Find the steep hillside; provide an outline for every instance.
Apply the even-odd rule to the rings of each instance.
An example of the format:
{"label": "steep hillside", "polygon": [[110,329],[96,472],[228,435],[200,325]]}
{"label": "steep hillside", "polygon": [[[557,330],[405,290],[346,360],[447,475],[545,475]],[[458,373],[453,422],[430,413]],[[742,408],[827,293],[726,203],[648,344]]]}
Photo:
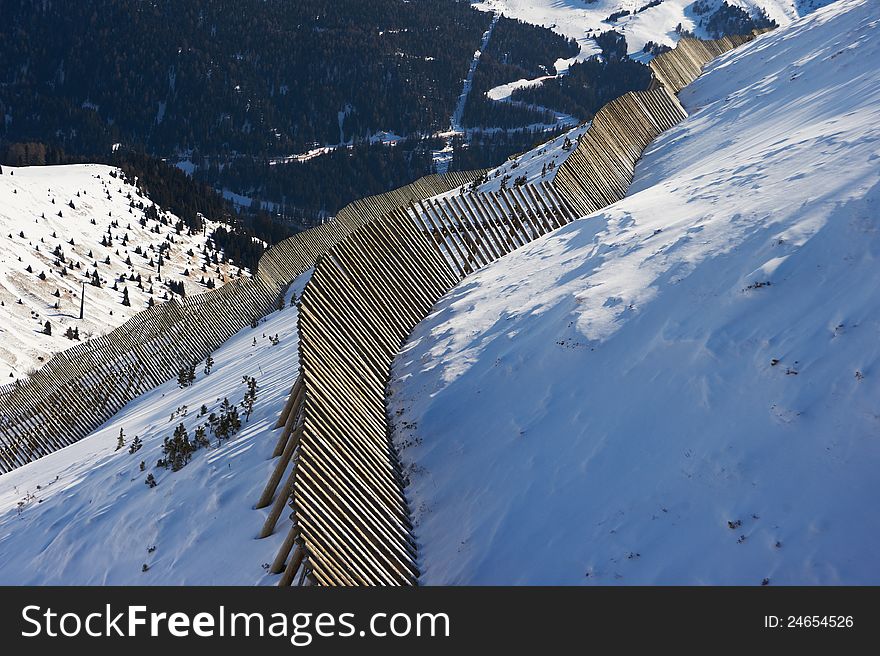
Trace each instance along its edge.
{"label": "steep hillside", "polygon": [[[239,273],[215,248],[208,237],[217,225],[207,220],[202,231],[193,235],[174,214],[166,213],[109,165],[71,165],[38,167],[3,167],[0,177],[0,385],[13,381],[48,359],[50,355],[92,335],[107,333],[152,301],[157,304],[177,293],[196,294]],[[85,286],[84,319],[79,319],[83,282]]]}
{"label": "steep hillside", "polygon": [[[247,327],[212,355],[213,365],[206,375],[204,362],[198,364],[193,384],[182,389],[172,380],[130,403],[106,425],[79,442],[0,477],[0,584],[179,585],[240,585],[271,584],[277,580],[260,566],[273,557],[290,525],[284,516],[275,534],[263,540],[255,540],[268,511],[253,509],[274,465],[271,459],[275,438],[270,433],[297,374],[296,308],[290,300],[303,289],[307,273],[289,289],[285,308],[267,317],[257,328]],[[191,443],[201,425],[210,444],[197,449],[181,468],[157,466],[159,460],[170,460],[163,445],[182,424]],[[211,427],[211,416],[221,416],[224,398],[237,408],[242,428],[222,440]],[[243,376],[256,378],[257,392],[252,414],[248,420],[242,402],[247,391]],[[118,448],[120,430],[124,431],[124,446]],[[157,482],[154,488],[145,483],[149,475]]]}
{"label": "steep hillside", "polygon": [[876,282],[880,248],[877,214],[880,199],[880,80],[878,69],[880,13],[872,0],[843,0],[719,58],[681,97],[692,116],[659,138],[645,154],[628,198],[549,235],[490,265],[457,287],[416,330],[394,366],[391,407],[398,447],[409,476],[408,498],[415,517],[424,584],[878,584],[880,571],[873,547],[880,535],[878,516],[873,511],[880,454],[880,300]]}

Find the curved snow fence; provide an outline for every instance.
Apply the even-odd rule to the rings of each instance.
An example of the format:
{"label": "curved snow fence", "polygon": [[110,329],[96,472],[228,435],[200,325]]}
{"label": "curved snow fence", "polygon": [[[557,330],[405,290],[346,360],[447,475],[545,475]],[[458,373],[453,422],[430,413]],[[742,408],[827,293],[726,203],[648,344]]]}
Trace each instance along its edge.
{"label": "curved snow fence", "polygon": [[656,57],[649,63],[656,80],[670,91],[676,93],[696,79],[702,73],[702,67],[716,57],[751,40],[771,28],[758,30],[754,30],[751,34],[730,36],[715,40],[702,40],[691,38],[683,38],[679,41],[674,49],[661,54]]}
{"label": "curved snow fence", "polygon": [[319,256],[355,230],[401,204],[443,192],[482,175],[483,170],[428,176],[394,191],[357,200],[342,209],[334,220],[286,239],[263,253],[254,276],[236,280],[203,294],[164,303],[139,312],[110,333],[76,345],[57,354],[29,378],[0,388],[0,475],[79,440],[104,423],[132,399],[175,376],[181,366],[200,361],[239,330],[275,309],[280,295],[295,278],[313,265]]}
{"label": "curved snow fence", "polygon": [[417,555],[404,492],[405,481],[392,446],[386,404],[386,390],[392,361],[412,330],[430,312],[435,303],[467,275],[544,234],[624,197],[642,150],[659,134],[687,117],[666,81],[691,81],[709,59],[743,41],[727,39],[700,47],[690,42],[670,53],[656,69],[660,82],[645,91],[626,94],[602,108],[550,185],[521,185],[492,194],[463,190],[405,203],[348,235],[319,259],[301,298],[299,314],[300,376],[277,423],[284,428],[274,451],[280,459],[256,507],[272,506],[261,535],[269,535],[289,500],[295,522],[269,570],[282,575],[280,585],[290,585],[299,571],[299,581],[328,585],[415,585],[418,579]]}
{"label": "curved snow fence", "polygon": [[582,135],[574,152],[558,168],[552,184],[577,207],[581,215],[589,214],[623,198],[632,180],[636,164],[646,146],[661,133],[684,119],[687,115],[675,96],[661,85],[651,90],[628,93],[603,106],[596,114],[588,131]]}

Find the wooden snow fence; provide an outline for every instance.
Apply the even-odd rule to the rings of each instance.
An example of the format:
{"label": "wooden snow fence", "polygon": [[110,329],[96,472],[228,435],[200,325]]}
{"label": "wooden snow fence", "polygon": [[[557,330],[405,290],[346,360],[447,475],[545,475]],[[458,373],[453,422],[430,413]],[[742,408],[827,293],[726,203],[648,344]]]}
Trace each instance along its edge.
{"label": "wooden snow fence", "polygon": [[714,40],[701,40],[693,38],[681,38],[675,48],[657,56],[649,64],[655,79],[671,92],[676,93],[692,82],[701,74],[703,66],[722,54],[752,40],[757,36],[768,31],[768,29],[760,29],[746,35],[736,35]]}
{"label": "wooden snow fence", "polygon": [[134,398],[174,377],[182,366],[201,361],[243,327],[275,310],[282,293],[295,278],[313,266],[319,256],[352,232],[396,206],[444,192],[486,174],[484,170],[439,175],[431,175],[393,191],[357,200],[342,209],[335,219],[282,241],[263,253],[254,276],[237,279],[208,292],[180,300],[176,299],[140,311],[110,333],[78,344],[54,355],[45,365],[24,380],[0,388],[0,475],[81,439],[100,426]]}
{"label": "wooden snow fence", "polygon": [[575,149],[557,169],[552,185],[583,215],[595,212],[623,198],[632,180],[636,164],[646,146],[660,134],[683,120],[687,115],[675,96],[660,86],[651,90],[627,93],[602,107],[596,114],[588,130],[579,139]]}
{"label": "wooden snow fence", "polygon": [[580,214],[551,184],[543,182],[537,185],[526,184],[508,189],[503,188],[496,192],[453,194],[414,203],[398,211],[412,220],[441,253],[460,279],[517,248],[572,221]]}
{"label": "wooden snow fence", "polygon": [[648,90],[626,94],[602,107],[550,184],[522,185],[489,193],[463,190],[420,200],[399,195],[384,212],[372,217],[320,257],[300,301],[299,324],[300,374],[275,425],[281,432],[273,452],[278,461],[256,507],[271,507],[259,537],[271,535],[286,505],[291,505],[293,522],[269,569],[281,575],[279,586],[308,583],[324,585],[416,585],[419,574],[415,544],[403,487],[403,476],[392,444],[386,397],[392,362],[414,327],[428,315],[435,303],[466,276],[536,238],[624,198],[642,151],[655,137],[688,116],[674,94],[682,81],[693,79],[708,60],[751,37],[696,45],[687,40],[654,68],[656,80]]}

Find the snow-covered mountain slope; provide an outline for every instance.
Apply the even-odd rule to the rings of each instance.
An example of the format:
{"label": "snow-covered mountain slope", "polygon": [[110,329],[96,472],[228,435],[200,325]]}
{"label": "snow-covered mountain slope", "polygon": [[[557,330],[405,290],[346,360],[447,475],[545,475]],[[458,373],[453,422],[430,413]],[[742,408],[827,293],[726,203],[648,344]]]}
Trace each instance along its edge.
{"label": "snow-covered mountain slope", "polygon": [[[305,273],[288,291],[285,308],[268,316],[256,329],[246,327],[213,354],[214,365],[209,375],[204,375],[204,362],[197,367],[195,384],[182,389],[172,380],[132,402],[102,428],[75,444],[0,476],[0,584],[243,585],[276,583],[277,579],[260,566],[274,557],[291,523],[283,514],[275,533],[262,541],[255,539],[269,511],[253,508],[275,465],[271,457],[277,433],[272,430],[298,372],[297,309],[289,303],[293,294],[300,294],[309,274]],[[238,434],[219,445],[209,429],[210,447],[197,450],[188,464],[176,471],[155,466],[162,456],[163,442],[182,422],[192,440],[199,425],[205,426],[210,413],[218,413],[224,398],[238,405],[246,392],[243,376],[257,378],[258,390],[254,411],[247,422],[240,407],[242,427]],[[136,435],[144,445],[133,454],[128,452]],[[120,428],[125,432],[125,447],[116,451]],[[151,489],[144,482],[151,473],[158,484]],[[200,413],[204,403],[208,416]]]}
{"label": "snow-covered mountain slope", "polygon": [[[205,291],[208,279],[219,285],[239,270],[222,262],[222,253],[215,252],[208,238],[216,225],[206,220],[206,232],[190,235],[185,228],[179,235],[175,227],[180,219],[159,209],[153,218],[153,202],[140,195],[136,187],[123,181],[112,166],[90,164],[15,168],[4,166],[0,178],[0,384],[9,383],[37,367],[53,353],[75,344],[64,333],[77,328],[80,339],[108,332],[148,305],[151,296],[157,303],[172,295],[167,282],[182,282],[188,295]],[[82,282],[86,282],[84,320],[79,320]],[[160,248],[164,243],[161,281],[156,280]],[[91,285],[96,268],[102,286]],[[129,295],[130,306],[121,305],[126,287]],[[44,333],[46,321],[51,324],[51,335]]]}
{"label": "snow-covered mountain slope", "polygon": [[[630,53],[639,53],[648,41],[673,47],[679,37],[675,30],[678,25],[702,38],[710,38],[700,26],[700,16],[694,12],[695,0],[663,0],[657,5],[648,7],[652,0],[532,0],[483,0],[476,4],[477,8],[502,13],[507,16],[550,28],[567,37],[577,39],[582,49],[581,57],[600,52],[590,36],[613,29],[625,35]],[[834,0],[727,0],[729,5],[738,6],[748,11],[760,9],[780,25],[785,25],[811,11]],[[702,4],[716,8],[723,0],[702,0]],[[623,11],[631,12],[612,21],[607,19]]]}
{"label": "snow-covered mountain slope", "polygon": [[391,408],[400,455],[411,480],[408,489],[425,584],[879,584],[880,517],[874,508],[880,484],[880,235],[880,7],[872,0],[842,0],[719,58],[681,97],[692,116],[648,147],[628,198],[532,243],[464,280],[415,331],[393,368]]}
{"label": "snow-covered mountain slope", "polygon": [[[563,163],[573,151],[580,136],[588,130],[590,123],[586,122],[567,131],[531,150],[512,157],[487,173],[486,178],[477,185],[476,190],[481,193],[490,191],[497,192],[503,183],[509,188],[514,185],[516,179],[524,176],[528,184],[535,185],[552,180],[556,167]],[[453,196],[462,193],[461,188],[472,189],[469,183],[438,195],[432,198],[441,198],[445,196]]]}

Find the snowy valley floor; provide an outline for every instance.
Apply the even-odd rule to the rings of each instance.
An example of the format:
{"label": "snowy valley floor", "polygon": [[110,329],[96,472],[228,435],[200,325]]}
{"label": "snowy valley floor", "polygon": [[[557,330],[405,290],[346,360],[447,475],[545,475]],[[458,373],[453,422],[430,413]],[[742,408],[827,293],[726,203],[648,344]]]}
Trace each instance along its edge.
{"label": "snowy valley floor", "polygon": [[394,366],[391,406],[400,454],[411,480],[407,493],[414,515],[424,584],[880,584],[878,493],[880,458],[880,74],[880,9],[871,0],[843,0],[720,58],[681,97],[692,116],[648,147],[628,198],[531,244],[464,280],[417,329]]}

